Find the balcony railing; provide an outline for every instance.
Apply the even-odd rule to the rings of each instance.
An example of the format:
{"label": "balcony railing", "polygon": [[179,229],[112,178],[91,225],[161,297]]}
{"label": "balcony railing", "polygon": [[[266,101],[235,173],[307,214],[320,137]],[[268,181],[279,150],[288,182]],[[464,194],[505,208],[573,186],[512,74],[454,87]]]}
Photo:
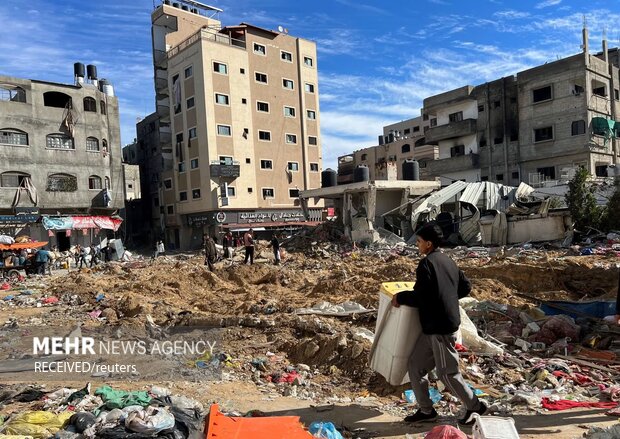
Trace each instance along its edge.
{"label": "balcony railing", "polygon": [[472,169],[479,169],[480,165],[479,154],[473,153],[469,154],[437,160],[431,160],[427,162],[427,168],[430,174],[434,176],[438,176],[446,173],[471,170]]}
{"label": "balcony railing", "polygon": [[179,44],[168,51],[167,54],[168,59],[175,56],[180,52],[200,40],[207,40],[230,46],[237,47],[246,50],[246,41],[232,38],[228,35],[220,33],[215,30],[207,28],[203,28]]}
{"label": "balcony railing", "polygon": [[428,130],[426,134],[426,142],[435,142],[447,139],[460,137],[476,133],[477,125],[476,119],[466,119],[461,121],[433,127]]}

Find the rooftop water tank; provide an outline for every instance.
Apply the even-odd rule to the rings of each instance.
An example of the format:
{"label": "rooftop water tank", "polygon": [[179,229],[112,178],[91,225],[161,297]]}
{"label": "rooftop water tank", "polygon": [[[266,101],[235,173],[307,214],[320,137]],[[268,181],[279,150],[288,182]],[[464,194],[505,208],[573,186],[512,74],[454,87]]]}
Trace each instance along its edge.
{"label": "rooftop water tank", "polygon": [[369,179],[369,168],[365,165],[358,165],[354,170],[354,182],[359,182],[368,181]]}
{"label": "rooftop water tank", "polygon": [[88,79],[97,79],[97,70],[95,65],[87,65],[87,71]]}
{"label": "rooftop water tank", "polygon": [[321,187],[323,188],[337,186],[337,171],[334,170],[330,168],[328,168],[321,173]]}
{"label": "rooftop water tank", "polygon": [[402,172],[403,180],[418,181],[420,178],[419,162],[415,160],[408,159],[403,162],[402,167]]}

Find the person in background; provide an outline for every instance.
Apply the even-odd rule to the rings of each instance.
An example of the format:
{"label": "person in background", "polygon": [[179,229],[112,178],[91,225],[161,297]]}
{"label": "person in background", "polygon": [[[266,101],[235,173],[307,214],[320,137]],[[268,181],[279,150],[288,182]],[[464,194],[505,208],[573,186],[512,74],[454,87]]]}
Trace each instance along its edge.
{"label": "person in background", "polygon": [[96,245],[91,243],[90,248],[90,253],[91,257],[90,264],[90,268],[97,265],[99,261],[98,253],[98,249]]}
{"label": "person in background", "polygon": [[81,269],[83,265],[86,266],[88,265],[86,259],[87,251],[86,253],[86,248],[81,246],[82,245],[78,245],[77,250],[78,248],[78,256],[79,268]]}
{"label": "person in background", "polygon": [[471,290],[471,284],[452,259],[437,250],[444,236],[438,225],[430,223],[421,228],[417,233],[417,247],[423,256],[416,270],[416,282],[413,290],[401,292],[393,296],[392,304],[395,308],[404,305],[418,308],[422,330],[408,361],[408,370],[412,388],[420,409],[415,413],[404,418],[405,422],[422,422],[435,420],[438,415],[429,396],[429,388],[428,373],[435,367],[439,377],[449,391],[462,402],[466,409],[466,413],[458,422],[463,425],[474,424],[474,412],[483,415],[488,407],[479,400],[464,380],[459,370],[459,355],[455,348],[457,332],[461,322],[460,318],[459,299],[468,296]]}
{"label": "person in background", "polygon": [[253,264],[254,254],[254,247],[253,230],[251,227],[244,235],[243,239],[245,248],[245,258],[244,263],[247,264],[249,259],[251,265]]}
{"label": "person in background", "polygon": [[276,233],[274,233],[272,238],[270,242],[270,246],[273,248],[274,256],[274,264],[279,266],[281,258],[280,253],[280,243]]}
{"label": "person in background", "polygon": [[205,265],[207,265],[210,271],[214,271],[214,263],[217,257],[217,249],[215,243],[213,239],[210,235],[207,235],[205,241]]}
{"label": "person in background", "polygon": [[234,244],[233,239],[232,233],[229,231],[223,236],[222,241],[223,247],[224,257],[228,259],[232,259],[232,254],[233,250],[232,248]]}
{"label": "person in background", "polygon": [[45,247],[38,251],[35,255],[35,259],[36,273],[42,275],[46,273],[47,269],[47,265],[50,259],[49,250],[48,252]]}
{"label": "person in background", "polygon": [[618,276],[619,274],[618,282],[618,286],[616,302],[616,311],[615,320],[616,324],[620,324],[620,271],[619,269]]}
{"label": "person in background", "polygon": [[158,255],[162,255],[165,256],[165,248],[164,244],[162,240],[159,240],[157,244],[157,249]]}

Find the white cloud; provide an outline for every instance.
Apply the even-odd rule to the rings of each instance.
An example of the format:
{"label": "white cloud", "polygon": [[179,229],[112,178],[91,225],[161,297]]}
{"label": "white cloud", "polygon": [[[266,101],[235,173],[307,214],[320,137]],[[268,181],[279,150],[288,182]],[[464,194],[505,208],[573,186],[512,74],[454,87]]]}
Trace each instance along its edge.
{"label": "white cloud", "polygon": [[535,6],[536,9],[540,9],[549,7],[557,5],[561,3],[563,1],[561,0],[546,0],[540,3]]}
{"label": "white cloud", "polygon": [[522,11],[510,10],[504,10],[506,11],[501,11],[494,13],[494,16],[501,18],[510,19],[521,19],[526,18],[530,16],[530,13]]}

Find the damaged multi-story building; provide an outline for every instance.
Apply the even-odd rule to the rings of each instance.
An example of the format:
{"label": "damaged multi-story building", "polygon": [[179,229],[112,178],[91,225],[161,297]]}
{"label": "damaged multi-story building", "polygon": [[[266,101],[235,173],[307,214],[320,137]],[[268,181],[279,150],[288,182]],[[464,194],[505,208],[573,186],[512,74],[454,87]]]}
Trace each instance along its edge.
{"label": "damaged multi-story building", "polygon": [[515,186],[524,182],[536,187],[551,185],[570,179],[578,167],[585,167],[593,177],[606,177],[618,172],[618,144],[620,100],[620,85],[619,76],[620,56],[618,48],[608,49],[606,40],[602,44],[602,52],[590,54],[588,31],[583,29],[583,51],[578,54],[476,86],[465,86],[424,99],[420,116],[385,128],[378,145],[339,158],[339,181],[343,182],[356,166],[367,165],[372,178],[382,179],[381,169],[393,167],[401,178],[404,160],[414,159],[418,162],[421,179],[439,179],[444,186],[458,180],[469,182],[488,181]]}
{"label": "damaged multi-story building", "polygon": [[36,240],[47,241],[64,251],[76,244],[97,243],[119,228],[121,221],[117,214],[124,204],[124,187],[121,160],[118,100],[114,95],[113,87],[105,80],[97,78],[96,66],[76,63],[74,67],[74,84],[68,84],[0,76],[0,233],[13,235],[25,234]]}
{"label": "damaged multi-story building", "polygon": [[315,42],[291,36],[282,26],[275,31],[245,23],[224,27],[219,20],[220,9],[193,0],[163,1],[152,12],[153,57],[157,112],[138,124],[138,148],[143,150],[142,168],[149,179],[143,190],[152,197],[151,216],[154,227],[153,239],[164,238],[169,248],[194,248],[201,245],[205,233],[213,235],[228,230],[238,233],[253,227],[255,232],[288,229],[300,224],[309,224],[321,219],[321,208],[311,202],[309,207],[310,217],[304,217],[298,197],[300,191],[320,186],[321,148],[317,58]]}

